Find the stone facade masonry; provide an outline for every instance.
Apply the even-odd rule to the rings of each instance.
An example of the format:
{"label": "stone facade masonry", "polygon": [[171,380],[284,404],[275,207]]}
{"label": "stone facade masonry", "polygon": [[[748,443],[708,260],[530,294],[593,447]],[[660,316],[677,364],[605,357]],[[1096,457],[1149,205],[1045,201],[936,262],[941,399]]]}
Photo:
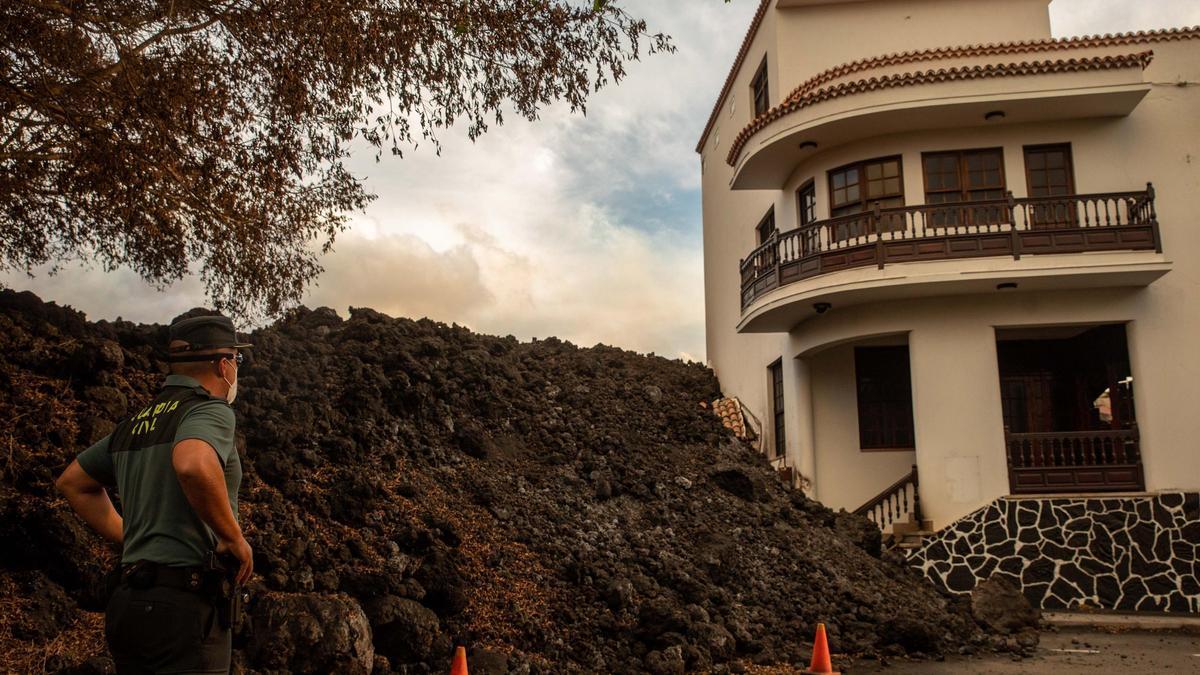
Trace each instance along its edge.
{"label": "stone facade masonry", "polygon": [[996,572],[1019,586],[1032,603],[1045,609],[1089,607],[1113,610],[1200,613],[1200,493],[1173,492],[1142,496],[1026,498],[1002,498],[963,518],[928,539],[908,559],[932,581],[954,594],[966,593]]}

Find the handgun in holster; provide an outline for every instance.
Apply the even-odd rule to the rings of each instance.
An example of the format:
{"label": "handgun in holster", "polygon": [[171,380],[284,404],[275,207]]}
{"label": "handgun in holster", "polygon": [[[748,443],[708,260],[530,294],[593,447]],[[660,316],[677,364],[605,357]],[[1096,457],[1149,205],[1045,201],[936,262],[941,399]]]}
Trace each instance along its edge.
{"label": "handgun in holster", "polygon": [[243,618],[244,593],[234,584],[239,565],[235,557],[227,555],[219,555],[213,550],[206,555],[204,568],[208,579],[209,592],[217,609],[218,620],[221,627],[236,632],[240,626]]}

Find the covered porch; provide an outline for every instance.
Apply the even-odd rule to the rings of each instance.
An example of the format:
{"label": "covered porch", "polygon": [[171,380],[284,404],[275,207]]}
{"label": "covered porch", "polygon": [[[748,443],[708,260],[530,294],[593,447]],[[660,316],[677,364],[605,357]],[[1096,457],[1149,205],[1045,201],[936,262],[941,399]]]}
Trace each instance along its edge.
{"label": "covered porch", "polygon": [[[991,304],[943,301],[896,308],[907,324],[928,311],[937,321],[921,322],[911,331],[838,340],[798,354],[788,401],[796,401],[801,415],[794,440],[800,473],[813,480],[813,494],[827,505],[867,515],[886,532],[898,532],[913,523],[920,531],[943,527],[991,500],[1006,495],[1043,495],[1141,492],[1145,490],[1133,393],[1133,377],[1124,323],[1015,326],[1016,321],[979,320],[995,311]],[[1013,298],[1015,307],[1028,300]]]}
{"label": "covered porch", "polygon": [[1134,402],[1134,381],[1130,367],[1124,323],[1106,325],[997,330],[997,350],[1010,491],[1014,494],[1125,492],[1145,490]]}

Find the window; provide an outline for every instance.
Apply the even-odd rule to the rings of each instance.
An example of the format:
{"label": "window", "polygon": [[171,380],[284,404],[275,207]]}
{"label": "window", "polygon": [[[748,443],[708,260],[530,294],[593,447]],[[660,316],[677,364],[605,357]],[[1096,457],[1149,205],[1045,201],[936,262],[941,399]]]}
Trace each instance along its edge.
{"label": "window", "polygon": [[1030,197],[1047,199],[1033,204],[1030,226],[1036,229],[1046,229],[1075,226],[1076,221],[1075,204],[1068,201],[1054,201],[1053,197],[1074,194],[1072,158],[1070,144],[1028,146],[1024,148],[1027,185]]}
{"label": "window", "polygon": [[756,226],[757,240],[758,245],[762,245],[776,232],[776,228],[774,210],[773,205]]}
{"label": "window", "polygon": [[[1006,185],[1003,167],[1003,154],[1000,148],[927,153],[922,156],[926,204],[939,204],[1003,200],[1006,196]],[[937,226],[972,224],[993,224],[1007,221],[1007,207],[950,208],[930,212],[929,224]]]}
{"label": "window", "polygon": [[766,112],[769,107],[769,89],[766,56],[758,69],[751,83],[752,97],[752,105],[754,117],[756,118]]}
{"label": "window", "polygon": [[[904,205],[901,160],[899,156],[864,161],[831,170],[828,175],[829,183],[831,216],[836,217],[871,211],[877,204],[881,209]],[[842,240],[869,234],[869,222],[866,218],[850,220],[836,225],[833,234],[836,239]],[[885,217],[879,225],[879,231],[904,230],[904,217],[895,213],[893,217]]]}
{"label": "window", "polygon": [[1024,148],[1028,189],[1030,197],[1043,197],[1074,194],[1071,151],[1069,143],[1056,145],[1028,146]]}
{"label": "window", "polygon": [[1005,198],[1005,178],[1003,170],[1003,160],[1001,148],[992,149],[929,153],[923,155],[926,204],[970,201],[1000,200]]}
{"label": "window", "polygon": [[802,226],[815,222],[815,208],[816,204],[815,193],[815,182],[811,180],[797,190],[797,199],[799,218],[799,224]]}
{"label": "window", "polygon": [[[802,228],[816,222],[815,212],[816,200],[815,184],[813,180],[809,180],[797,190],[797,203],[799,226]],[[818,251],[822,228],[809,228],[800,232],[798,238],[800,248],[799,255],[806,256]]]}
{"label": "window", "polygon": [[774,445],[773,450],[775,458],[785,457],[786,447],[784,413],[784,396],[782,358],[769,366],[769,371],[771,383],[772,403],[772,408],[774,424]]}
{"label": "window", "polygon": [[908,346],[855,347],[855,363],[860,444],[862,450],[911,449],[915,447],[913,425],[912,398]]}
{"label": "window", "polygon": [[900,156],[866,161],[842,167],[829,172],[830,192],[830,203],[833,217],[869,210],[877,201],[882,207],[903,206],[903,198]]}
{"label": "window", "polygon": [[758,247],[762,247],[754,256],[759,272],[763,272],[775,265],[777,261],[776,255],[777,245],[763,247],[773,236],[777,232],[773,205],[755,227],[756,237]]}

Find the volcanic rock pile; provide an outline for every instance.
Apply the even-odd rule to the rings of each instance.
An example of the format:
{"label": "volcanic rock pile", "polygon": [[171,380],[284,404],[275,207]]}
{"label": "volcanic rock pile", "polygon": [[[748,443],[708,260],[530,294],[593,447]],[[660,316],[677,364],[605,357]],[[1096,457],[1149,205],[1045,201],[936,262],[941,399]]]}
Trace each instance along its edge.
{"label": "volcanic rock pile", "polygon": [[[782,485],[764,460],[700,403],[720,397],[712,372],[701,366],[599,346],[584,350],[553,338],[526,343],[424,320],[393,319],[368,309],[352,309],[347,321],[325,309],[299,309],[253,336],[253,359],[240,373],[239,446],[245,470],[241,517],[257,559],[250,618],[235,638],[237,667],[256,672],[445,673],[455,643],[469,646],[473,673],[626,673],[741,672],[747,664],[796,664],[806,659],[815,622],[825,621],[835,653],[934,653],[959,647],[975,631],[974,624],[909,570],[878,558],[879,534],[852,515],[835,513]],[[165,327],[89,321],[82,315],[24,293],[0,291],[0,492],[0,651],[12,671],[101,672],[109,666],[103,654],[100,578],[113,556],[53,492],[52,481],[75,454],[110,431],[127,409],[151,398],[162,377]]]}

